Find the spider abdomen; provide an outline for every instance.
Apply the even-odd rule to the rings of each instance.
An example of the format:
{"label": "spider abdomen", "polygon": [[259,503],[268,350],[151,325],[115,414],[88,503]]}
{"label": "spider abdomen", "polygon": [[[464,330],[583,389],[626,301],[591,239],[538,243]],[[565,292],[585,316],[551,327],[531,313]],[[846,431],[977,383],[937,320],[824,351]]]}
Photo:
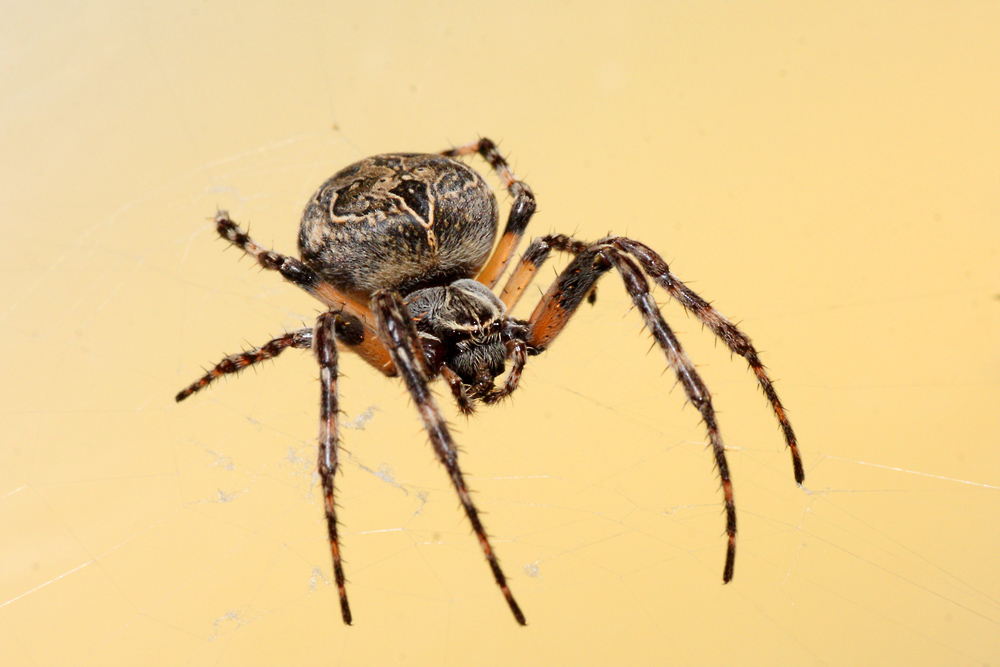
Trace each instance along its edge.
{"label": "spider abdomen", "polygon": [[369,295],[380,289],[393,289],[405,294],[419,288],[448,284],[456,279],[473,277],[484,264],[492,248],[497,233],[498,211],[495,195],[478,172],[447,156],[422,154],[387,154],[366,158],[347,167],[326,181],[311,198],[303,213],[299,237],[299,249],[302,260],[333,286],[357,294]]}

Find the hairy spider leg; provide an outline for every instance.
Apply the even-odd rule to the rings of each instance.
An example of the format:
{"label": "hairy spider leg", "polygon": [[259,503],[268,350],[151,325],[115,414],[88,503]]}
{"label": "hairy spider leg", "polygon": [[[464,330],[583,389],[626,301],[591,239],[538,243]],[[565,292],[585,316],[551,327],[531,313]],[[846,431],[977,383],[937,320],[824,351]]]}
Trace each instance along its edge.
{"label": "hairy spider leg", "polygon": [[547,348],[561,332],[598,279],[613,267],[618,271],[633,302],[640,311],[644,322],[661,348],[669,365],[673,369],[689,400],[699,411],[706,428],[723,488],[728,544],[723,580],[726,584],[733,578],[737,525],[733,489],[723,443],[709,392],[652,298],[649,285],[639,266],[623,252],[612,246],[598,243],[581,252],[555,280],[536,307],[529,320],[528,345],[540,352]]}
{"label": "hairy spider leg", "polygon": [[175,400],[180,402],[205,387],[218,378],[224,375],[237,373],[248,367],[276,357],[289,347],[302,348],[311,348],[313,340],[313,330],[307,328],[290,332],[271,340],[263,346],[228,356],[199,379],[177,394]]}
{"label": "hairy spider leg", "polygon": [[487,138],[482,138],[475,142],[443,151],[442,156],[457,157],[478,153],[490,164],[497,174],[503,185],[514,199],[503,234],[496,248],[476,279],[491,288],[496,285],[509,263],[536,208],[536,201],[530,187],[522,181],[518,180],[502,155],[498,151],[494,142]]}
{"label": "hairy spider leg", "polygon": [[804,471],[796,437],[781,401],[750,339],[710,304],[677,279],[661,256],[644,244],[624,237],[610,237],[597,242],[611,244],[628,253],[637,260],[647,274],[726,344],[732,352],[744,357],[757,379],[759,385],[770,404],[782,430],[787,445],[791,453],[795,479],[800,486],[804,480]]}
{"label": "hairy spider leg", "polygon": [[337,289],[325,281],[301,260],[266,249],[255,242],[230,218],[227,211],[219,210],[215,217],[218,234],[252,257],[265,269],[278,271],[285,279],[301,288],[319,300],[332,310],[342,313],[359,321],[363,328],[350,338],[338,337],[340,342],[386,376],[392,376],[396,374],[388,353],[379,340],[374,323],[374,318],[368,306]]}
{"label": "hairy spider leg", "polygon": [[446,469],[487,560],[497,583],[518,623],[525,626],[526,621],[508,586],[507,579],[501,568],[472,499],[457,460],[457,449],[443,417],[429,389],[429,372],[415,325],[398,293],[391,291],[379,290],[372,296],[372,306],[378,331],[416,406],[437,456]]}
{"label": "hairy spider leg", "polygon": [[499,297],[510,312],[519,301],[533,278],[537,270],[545,261],[553,249],[577,255],[586,250],[590,244],[562,234],[553,234],[534,239],[521,258],[505,284]]}
{"label": "hairy spider leg", "polygon": [[[754,374],[778,421],[787,445],[791,453],[795,480],[800,486],[804,480],[804,471],[796,437],[785,409],[763,364],[749,337],[741,331],[709,303],[676,278],[660,255],[644,244],[626,237],[608,237],[596,243],[611,245],[631,255],[648,275],[726,344],[730,351],[744,357]],[[588,247],[585,243],[561,234],[555,234],[533,240],[505,284],[500,297],[509,310],[517,303],[538,269],[553,249],[577,255]]]}
{"label": "hairy spider leg", "polygon": [[324,503],[330,550],[332,556],[334,575],[338,590],[343,621],[349,626],[352,622],[352,617],[347,597],[338,536],[338,526],[334,493],[335,476],[338,466],[338,415],[339,411],[337,387],[338,369],[338,356],[335,329],[336,312],[327,311],[319,316],[315,329],[313,352],[320,368],[320,378],[321,392],[319,430],[318,471],[323,489]]}

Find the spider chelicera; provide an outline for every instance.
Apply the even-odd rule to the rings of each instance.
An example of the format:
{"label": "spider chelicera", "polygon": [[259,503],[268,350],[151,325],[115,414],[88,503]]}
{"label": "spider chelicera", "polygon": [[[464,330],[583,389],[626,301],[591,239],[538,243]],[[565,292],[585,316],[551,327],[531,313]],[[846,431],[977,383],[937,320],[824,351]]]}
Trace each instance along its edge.
{"label": "spider chelicera", "polygon": [[[776,416],[792,456],[796,483],[803,483],[804,473],[794,432],[771,381],[748,337],[671,273],[666,262],[645,244],[613,235],[589,244],[559,233],[534,239],[511,273],[498,297],[492,292],[510,262],[537,206],[531,189],[516,177],[491,140],[485,139],[438,154],[386,154],[363,159],[333,175],[312,197],[303,212],[298,239],[301,260],[259,246],[222,210],[215,217],[218,234],[326,305],[313,327],[289,332],[256,349],[229,356],[175,397],[180,402],[218,378],[279,355],[287,348],[311,348],[320,368],[321,387],[318,464],[334,571],[344,623],[352,623],[340,553],[334,486],[338,462],[338,350],[351,350],[387,377],[401,376],[418,410],[436,454],[446,468],[494,576],[518,624],[526,621],[510,590],[457,462],[457,447],[428,385],[439,376],[446,381],[462,413],[471,414],[477,402],[492,404],[516,391],[527,357],[546,351],[584,300],[593,301],[596,281],[611,268],[619,273],[630,296],[706,426],[723,490],[728,542],[723,581],[731,581],[735,559],[736,513],[727,461],[710,394],[652,298],[647,275],[747,361]],[[508,316],[552,249],[573,255],[571,263],[559,274],[526,321]],[[513,199],[506,226],[494,250],[499,215],[495,195],[479,173],[454,158],[478,153],[490,164]],[[509,359],[512,367],[498,387],[496,381]]]}

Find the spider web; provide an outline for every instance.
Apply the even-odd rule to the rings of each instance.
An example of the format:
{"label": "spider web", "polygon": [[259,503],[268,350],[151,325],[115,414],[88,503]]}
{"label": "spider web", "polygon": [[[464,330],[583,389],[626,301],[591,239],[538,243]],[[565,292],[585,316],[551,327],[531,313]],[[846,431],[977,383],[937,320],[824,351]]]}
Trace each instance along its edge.
{"label": "spider web", "polygon": [[[751,194],[734,186],[732,210],[711,208],[673,188],[678,207],[662,216],[662,194],[647,190],[624,203],[604,191],[580,193],[578,180],[617,160],[613,150],[578,160],[551,157],[573,148],[550,117],[544,134],[492,110],[496,95],[437,121],[414,110],[413,137],[367,106],[350,115],[326,50],[308,70],[322,99],[302,117],[268,106],[282,121],[262,122],[263,110],[204,112],[221,88],[246,92],[252,86],[179,76],[204,58],[175,50],[157,12],[144,8],[107,35],[100,16],[45,17],[17,53],[42,68],[30,75],[12,66],[2,118],[16,131],[3,161],[0,207],[22,225],[4,225],[0,327],[7,347],[0,455],[0,660],[5,664],[219,664],[326,659],[337,663],[467,663],[650,664],[666,653],[683,663],[728,663],[737,650],[751,664],[991,664],[999,655],[1000,585],[995,566],[1000,479],[995,435],[999,405],[995,261],[1000,253],[996,209],[961,208],[996,183],[996,169],[955,196],[946,187],[904,206],[888,238],[858,223],[835,238],[822,231],[845,210],[777,221],[783,242],[744,238],[738,224],[767,225]],[[719,586],[725,548],[718,481],[702,427],[612,275],[600,282],[597,305],[583,308],[548,354],[532,359],[514,399],[465,421],[446,405],[475,498],[530,625],[524,632],[512,622],[404,390],[349,356],[342,359],[343,473],[337,480],[354,628],[340,626],[314,468],[318,386],[312,357],[298,349],[175,406],[172,395],[223,356],[314,321],[317,304],[224,246],[207,218],[223,207],[261,243],[291,253],[301,204],[330,172],[370,153],[401,147],[426,151],[473,139],[479,131],[505,139],[516,169],[539,192],[540,212],[528,234],[560,231],[594,239],[612,227],[664,250],[676,273],[740,325],[760,346],[801,438],[807,483],[797,489],[780,435],[750,373],[675,303],[663,309],[712,391],[733,472],[740,528],[735,581]],[[424,54],[406,74],[430,90],[409,90],[371,50],[356,76],[375,74],[426,104],[445,57]],[[682,185],[717,181],[705,164],[686,177],[653,155],[636,174],[661,173]],[[626,67],[605,58],[589,90],[621,94]],[[294,70],[266,79],[290,100],[301,99],[308,77]],[[41,57],[84,25],[85,47],[51,63]],[[221,18],[173,17],[208,44]],[[265,31],[278,46],[298,39],[287,23]],[[542,271],[521,315],[564,262]],[[909,190],[889,181],[872,211]],[[262,68],[272,48],[240,55]],[[925,280],[911,267],[915,256],[936,271]],[[236,67],[219,48],[216,72]]]}

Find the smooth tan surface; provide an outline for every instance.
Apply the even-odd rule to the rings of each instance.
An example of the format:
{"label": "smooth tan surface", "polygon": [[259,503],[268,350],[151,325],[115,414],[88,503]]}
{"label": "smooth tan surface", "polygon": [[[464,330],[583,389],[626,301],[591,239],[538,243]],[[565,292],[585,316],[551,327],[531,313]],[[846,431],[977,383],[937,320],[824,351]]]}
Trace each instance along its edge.
{"label": "smooth tan surface", "polygon": [[[201,1],[161,3],[17,3],[0,24],[0,325],[4,351],[0,407],[0,665],[995,665],[1000,663],[1000,382],[1000,8],[994,2],[813,3],[287,3],[283,7]],[[301,205],[326,176],[362,156],[387,151],[434,151],[481,135],[496,139],[540,199],[529,236],[558,231],[594,239],[613,229],[659,248],[678,275],[741,325],[759,345],[800,435],[807,482],[797,489],[776,425],[746,368],[674,303],[663,308],[714,394],[733,472],[740,527],[735,581],[721,585],[724,541],[718,481],[702,427],[612,276],[546,355],[531,360],[518,396],[466,423],[448,406],[476,498],[530,625],[515,626],[403,389],[352,358],[343,359],[344,470],[338,481],[354,628],[340,624],[314,471],[318,386],[312,357],[298,350],[177,405],[173,394],[224,355],[314,321],[318,303],[225,247],[207,219],[224,207],[261,242],[292,253]],[[525,315],[555,270],[547,266],[517,313]]]}

